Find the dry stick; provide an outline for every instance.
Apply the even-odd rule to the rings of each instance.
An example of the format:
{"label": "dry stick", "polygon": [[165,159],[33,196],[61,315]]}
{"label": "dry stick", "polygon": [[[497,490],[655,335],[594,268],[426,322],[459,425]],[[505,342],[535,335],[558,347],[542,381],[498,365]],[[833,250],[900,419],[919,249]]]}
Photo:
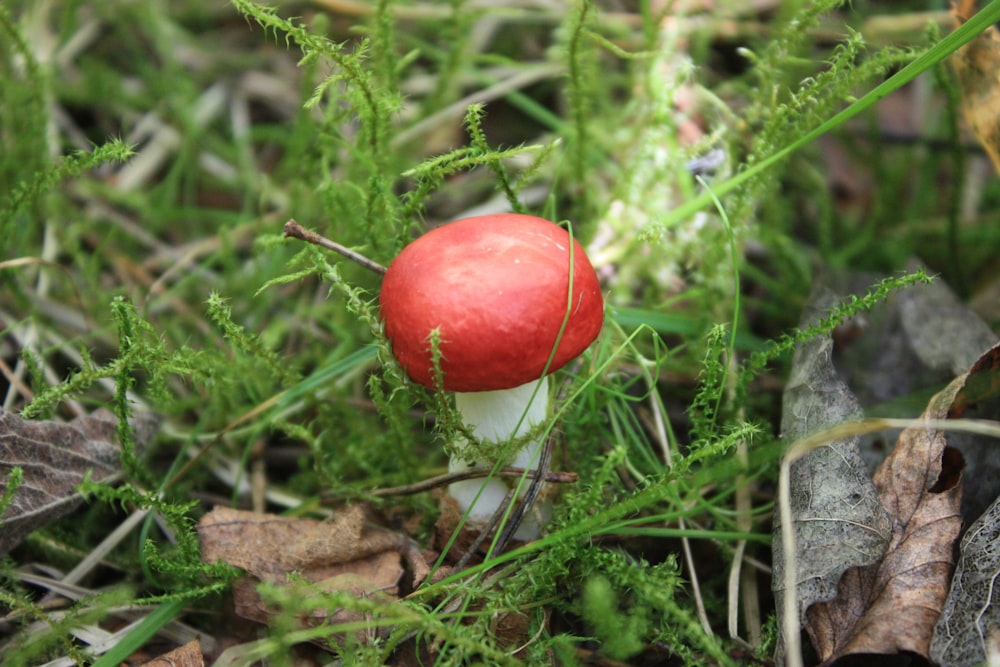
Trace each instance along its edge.
{"label": "dry stick", "polygon": [[305,228],[293,219],[289,219],[285,224],[283,229],[285,237],[290,237],[299,239],[338,253],[366,268],[377,273],[384,275],[388,269],[361,254]]}
{"label": "dry stick", "polygon": [[[411,484],[401,486],[372,490],[370,494],[378,497],[401,496],[412,495],[453,483],[490,475],[490,470],[483,467],[439,475]],[[578,474],[571,472],[549,471],[543,475],[543,481],[553,483],[575,483],[578,479]],[[497,477],[505,477],[518,478],[526,474],[530,478],[537,477],[537,472],[532,469],[526,472],[524,468],[509,466],[498,470]],[[321,497],[324,501],[341,497],[343,493],[333,492],[322,492]]]}
{"label": "dry stick", "polygon": [[533,472],[532,480],[524,496],[512,514],[496,542],[487,556],[491,558],[502,552],[506,545],[512,538],[523,519],[525,514],[534,504],[542,488],[543,479],[548,475],[552,455],[553,439],[549,437],[543,446],[537,467]]}
{"label": "dry stick", "polygon": [[25,400],[29,403],[34,397],[34,392],[24,383],[22,379],[15,374],[13,369],[2,359],[0,359],[0,372],[7,380],[12,389],[16,389]]}
{"label": "dry stick", "polygon": [[[454,566],[454,571],[459,572],[465,569],[474,554],[478,553],[480,548],[486,540],[487,536],[491,535],[500,523],[508,508],[514,500],[515,489],[509,489],[502,503],[486,525],[481,529],[479,533],[469,546],[459,560]],[[487,560],[493,556],[492,552],[487,555]]]}
{"label": "dry stick", "polygon": [[[487,560],[493,558],[503,551],[522,521],[525,512],[534,504],[543,483],[551,474],[558,476],[558,473],[550,473],[548,467],[551,460],[552,439],[549,438],[542,450],[537,469],[528,469],[508,467],[501,469],[500,476],[505,475],[504,471],[519,470],[515,475],[532,477],[532,481],[527,491],[504,525],[502,531],[486,556]],[[506,515],[518,489],[511,488],[508,492],[500,506],[454,567],[454,571],[460,571],[465,568],[473,555],[477,552],[486,539],[497,527]],[[572,481],[576,481],[576,473],[569,473],[572,477]],[[488,469],[482,467],[481,471],[489,474]],[[464,473],[480,471],[472,470]]]}

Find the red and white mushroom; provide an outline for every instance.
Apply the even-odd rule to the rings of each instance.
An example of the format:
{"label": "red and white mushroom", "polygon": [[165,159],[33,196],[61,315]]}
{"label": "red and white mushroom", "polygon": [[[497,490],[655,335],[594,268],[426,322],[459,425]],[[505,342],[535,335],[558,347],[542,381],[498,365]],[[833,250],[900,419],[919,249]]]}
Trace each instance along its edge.
{"label": "red and white mushroom", "polygon": [[[406,247],[388,267],[381,289],[380,306],[386,334],[396,358],[412,380],[431,389],[435,387],[431,337],[438,339],[443,388],[456,393],[456,408],[473,434],[481,440],[503,443],[523,435],[548,417],[548,373],[555,372],[583,352],[599,334],[605,312],[598,278],[581,245],[561,227],[538,217],[515,214],[469,217],[432,230]],[[448,489],[472,523],[484,523],[495,513],[509,489],[500,479],[461,481]],[[536,441],[516,453],[508,463],[525,468],[536,468],[541,444]],[[492,462],[471,462],[462,459],[463,445],[458,443],[449,469],[456,472],[478,464],[492,467]],[[527,519],[515,536],[525,539],[537,536],[538,524]]]}

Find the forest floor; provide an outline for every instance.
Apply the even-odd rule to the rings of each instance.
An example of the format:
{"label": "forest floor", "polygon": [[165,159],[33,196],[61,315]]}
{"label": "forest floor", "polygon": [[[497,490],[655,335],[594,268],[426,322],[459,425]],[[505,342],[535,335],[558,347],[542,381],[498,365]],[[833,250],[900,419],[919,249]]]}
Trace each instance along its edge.
{"label": "forest floor", "polygon": [[[997,434],[1000,303],[1000,126],[1000,3],[881,3],[779,0],[479,0],[123,1],[8,0],[0,6],[0,654],[3,665],[655,665],[884,664],[887,658],[970,666],[1000,655],[989,583],[1000,570],[992,539],[1000,532],[1000,474],[990,448]],[[549,410],[529,431],[545,452],[537,471],[509,466],[514,436],[493,441],[465,422],[450,392],[414,383],[394,356],[379,304],[382,269],[415,239],[458,218],[509,213],[542,217],[570,231],[596,271],[605,319],[594,343],[551,375]],[[475,523],[449,496],[449,457],[473,450],[492,489],[514,490],[490,527]],[[427,342],[437,378],[449,362],[445,327]],[[543,525],[538,538],[513,533],[518,523]],[[480,276],[475,260],[459,282]]]}

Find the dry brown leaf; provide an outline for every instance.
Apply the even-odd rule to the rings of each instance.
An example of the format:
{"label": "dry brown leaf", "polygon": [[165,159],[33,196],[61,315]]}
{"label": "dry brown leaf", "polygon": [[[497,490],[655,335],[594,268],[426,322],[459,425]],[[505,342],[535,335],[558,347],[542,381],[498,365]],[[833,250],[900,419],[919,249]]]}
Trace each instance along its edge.
{"label": "dry brown leaf", "polygon": [[143,663],[142,667],[204,667],[204,658],[199,641],[196,639],[170,652],[150,661]]}
{"label": "dry brown leaf", "polygon": [[[812,605],[807,611],[808,622],[806,629],[825,665],[850,654],[895,654],[906,651],[929,660],[930,642],[948,592],[953,562],[953,548],[962,524],[960,510],[963,457],[957,450],[948,446],[944,432],[915,426],[902,432],[892,453],[875,472],[874,480],[881,502],[894,520],[892,539],[882,562],[846,571],[839,584],[837,599]],[[973,380],[978,369],[1000,363],[1000,345],[983,354],[970,372],[956,379],[932,399],[922,417],[937,420],[956,416],[975,389]]]}
{"label": "dry brown leaf", "polygon": [[[100,410],[89,416],[78,418],[69,423],[50,421],[30,421],[13,414],[0,412],[0,496],[6,493],[12,470],[19,467],[23,472],[23,482],[15,491],[10,503],[0,518],[0,555],[7,553],[31,532],[72,511],[83,500],[75,490],[87,476],[98,482],[108,480],[118,474],[120,466],[120,448],[117,443],[115,415],[105,410]],[[142,445],[153,436],[155,419],[142,417],[136,436],[137,444]]]}
{"label": "dry brown leaf", "polygon": [[1000,639],[1000,601],[996,600],[995,589],[1000,570],[1000,497],[996,502],[966,530],[959,547],[959,556],[949,595],[936,627],[931,645],[931,652],[934,663],[951,667],[973,667],[986,664],[996,665],[990,653],[996,653],[995,639]]}
{"label": "dry brown leaf", "polygon": [[[404,572],[399,553],[388,551],[337,566],[330,566],[294,573],[314,583],[311,587],[292,579],[268,579],[273,583],[278,583],[298,589],[304,597],[319,590],[327,592],[344,592],[355,598],[379,598],[386,600],[396,598],[398,591],[398,583]],[[266,624],[275,611],[266,605],[257,591],[258,578],[244,578],[233,583],[234,610],[237,615],[248,620]],[[311,611],[309,623],[341,623],[362,620],[362,615],[342,610],[316,609]]]}
{"label": "dry brown leaf", "polygon": [[407,545],[403,537],[388,531],[366,531],[364,507],[355,505],[345,508],[326,521],[291,518],[218,507],[202,518],[198,527],[202,542],[203,556],[207,561],[222,560],[246,571],[263,580],[271,575],[316,568],[349,562],[388,550],[398,551]]}
{"label": "dry brown leaf", "polygon": [[[784,609],[786,595],[794,595],[798,623],[803,626],[807,621],[805,611],[817,602],[829,601],[837,596],[838,585],[844,573],[852,568],[872,565],[882,559],[891,538],[892,521],[880,502],[868,468],[859,451],[860,438],[856,436],[829,443],[810,452],[794,463],[789,474],[789,517],[794,527],[797,580],[795,590],[789,592],[784,585],[787,566],[781,536],[782,526],[787,520],[779,511],[774,520],[773,587],[778,610]],[[863,413],[860,405],[833,363],[834,340],[827,336],[817,336],[797,344],[783,397],[781,436],[791,442],[830,425],[857,418]],[[824,287],[817,287],[810,296],[802,318],[802,328],[814,326],[841,298]],[[784,649],[780,649],[777,657],[780,664]]]}
{"label": "dry brown leaf", "polygon": [[[959,667],[971,667],[984,664],[996,664],[998,631],[1000,627],[1000,607],[995,594],[996,582],[1000,573],[1000,497],[996,497],[983,514],[976,518],[965,531],[959,548],[959,555],[948,598],[936,626],[931,647],[932,657],[937,664]],[[1000,395],[1000,357],[995,349],[983,356],[970,372],[969,379],[955,400],[950,413],[952,417],[996,418]],[[996,480],[975,478],[970,470],[969,479],[977,479],[977,486],[997,488],[988,482]],[[997,442],[992,440],[987,445],[995,458]]]}
{"label": "dry brown leaf", "polygon": [[[429,566],[407,537],[387,530],[368,526],[364,509],[360,506],[349,506],[325,521],[266,515],[220,507],[214,509],[199,522],[198,528],[204,560],[208,562],[222,561],[245,570],[250,577],[233,584],[235,612],[243,618],[266,623],[273,611],[266,606],[255,589],[259,581],[282,585],[301,585],[301,579],[314,583],[313,590],[346,592],[355,597],[383,596],[389,599],[398,597],[401,578],[408,572],[416,585],[428,575]],[[358,619],[344,610],[331,615],[327,610],[316,610],[309,622],[341,622]]]}
{"label": "dry brown leaf", "polygon": [[[962,88],[963,111],[967,121],[988,154],[996,170],[1000,172],[1000,34],[996,27],[991,27],[957,50],[951,61]],[[952,11],[957,25],[964,23],[977,12],[975,0],[959,0],[953,4]]]}
{"label": "dry brown leaf", "polygon": [[[481,530],[469,528],[467,524],[463,525],[463,512],[456,500],[444,491],[438,490],[433,494],[440,510],[439,516],[434,525],[432,548],[443,551],[447,546],[449,549],[445,556],[445,562],[453,564],[460,560],[478,543],[482,549]],[[480,562],[480,554],[475,554],[469,562],[475,563]],[[457,535],[454,534],[461,524],[461,529]],[[490,544],[487,539],[486,545]]]}
{"label": "dry brown leaf", "polygon": [[956,394],[948,413],[948,418],[960,418],[966,416],[968,410],[987,400],[1000,395],[1000,343],[992,347],[984,353],[980,357],[973,365],[960,389]]}

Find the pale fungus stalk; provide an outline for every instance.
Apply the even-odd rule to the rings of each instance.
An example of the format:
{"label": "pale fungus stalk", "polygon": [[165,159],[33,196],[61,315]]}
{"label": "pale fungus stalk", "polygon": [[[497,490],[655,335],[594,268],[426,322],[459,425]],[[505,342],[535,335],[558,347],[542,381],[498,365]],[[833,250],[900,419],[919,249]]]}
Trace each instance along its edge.
{"label": "pale fungus stalk", "polygon": [[[548,376],[510,389],[476,392],[459,392],[455,394],[456,409],[475,437],[481,440],[500,444],[523,438],[548,418]],[[485,524],[501,506],[509,490],[508,481],[498,478],[464,480],[449,485],[449,492],[472,523]],[[514,536],[518,539],[535,539],[539,534],[540,527],[551,517],[551,500],[545,498],[532,508]],[[517,450],[509,461],[509,465],[527,469],[537,469],[543,442],[536,437]],[[471,461],[464,458],[469,446],[458,443],[449,463],[449,472],[460,472],[475,467],[492,467],[491,462]],[[522,494],[528,485],[522,484]]]}

